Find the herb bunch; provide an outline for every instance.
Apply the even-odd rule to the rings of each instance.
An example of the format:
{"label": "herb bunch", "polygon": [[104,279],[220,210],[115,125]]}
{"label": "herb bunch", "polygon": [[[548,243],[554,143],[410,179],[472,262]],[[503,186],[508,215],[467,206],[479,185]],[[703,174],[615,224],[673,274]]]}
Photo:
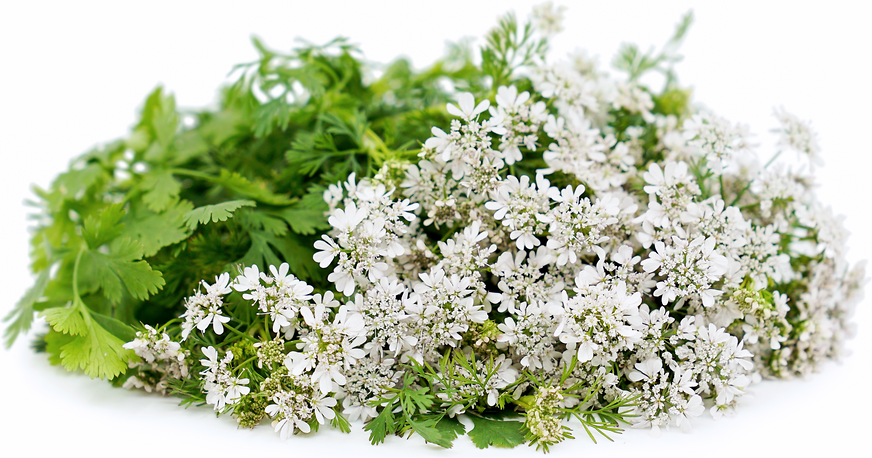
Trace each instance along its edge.
{"label": "herb bunch", "polygon": [[[782,149],[762,165],[744,128],[690,105],[690,91],[680,85],[672,67],[693,16],[684,16],[663,50],[645,53],[625,44],[612,65],[626,76],[615,80],[582,53],[557,64],[545,61],[549,37],[561,30],[561,11],[548,4],[537,7],[527,23],[508,13],[486,37],[478,62],[466,44],[452,47],[447,57],[418,73],[403,59],[384,67],[378,76],[345,39],[279,54],[255,40],[261,59],[235,67],[236,82],[223,89],[219,109],[183,114],[160,88],[147,97],[140,121],[129,137],[83,155],[46,190],[38,190],[39,223],[31,243],[36,283],[8,317],[7,344],[29,329],[37,312],[51,325],[37,343],[55,363],[123,386],[180,397],[185,405],[207,404],[248,428],[269,421],[283,439],[330,425],[348,433],[352,422],[363,421],[374,445],[391,435],[416,435],[445,448],[466,433],[477,447],[530,445],[545,450],[573,436],[566,422],[578,422],[592,440],[620,433],[622,426],[689,429],[697,416],[732,414],[748,385],[757,380],[806,374],[827,359],[838,358],[851,332],[850,316],[867,280],[863,266],[847,266],[842,224],[812,195],[813,175],[775,163],[782,151],[799,151],[812,172],[821,165],[819,146],[808,124],[778,109]],[[662,88],[644,83],[652,72],[664,75]],[[469,417],[475,428],[467,431],[459,416]]]}

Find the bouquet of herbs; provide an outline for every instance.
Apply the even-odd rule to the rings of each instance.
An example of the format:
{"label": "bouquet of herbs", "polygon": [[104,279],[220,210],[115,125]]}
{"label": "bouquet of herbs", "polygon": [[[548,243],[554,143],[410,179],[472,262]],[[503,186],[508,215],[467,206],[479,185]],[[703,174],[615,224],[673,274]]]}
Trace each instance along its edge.
{"label": "bouquet of herbs", "polygon": [[[549,37],[561,30],[561,10],[547,4],[522,23],[509,13],[489,32],[478,55],[463,43],[423,72],[401,59],[376,72],[345,39],[278,53],[255,41],[260,59],[237,67],[235,83],[222,89],[220,108],[189,113],[177,111],[173,97],[158,88],[146,99],[140,120],[128,137],[82,155],[38,197],[38,225],[32,237],[32,264],[37,281],[7,318],[7,345],[29,329],[37,313],[50,325],[35,343],[53,362],[124,387],[180,397],[183,404],[207,404],[247,428],[270,422],[283,439],[327,425],[349,432],[350,422],[363,421],[374,445],[390,434],[415,435],[446,448],[464,433],[479,447],[529,444],[544,449],[573,436],[567,422],[577,420],[591,439],[620,432],[623,426],[688,429],[696,416],[730,414],[754,380],[806,374],[841,353],[866,278],[863,266],[847,265],[842,221],[814,198],[812,173],[820,163],[819,147],[808,123],[778,109],[780,151],[761,164],[746,129],[707,111],[695,110],[672,68],[692,16],[683,17],[670,41],[657,53],[626,44],[612,62],[620,77],[607,74],[582,52],[553,63],[546,60]],[[795,171],[775,161],[782,151],[797,151],[807,166]],[[662,73],[663,87],[644,84],[644,75]],[[458,416],[468,417],[474,426],[468,432]]]}

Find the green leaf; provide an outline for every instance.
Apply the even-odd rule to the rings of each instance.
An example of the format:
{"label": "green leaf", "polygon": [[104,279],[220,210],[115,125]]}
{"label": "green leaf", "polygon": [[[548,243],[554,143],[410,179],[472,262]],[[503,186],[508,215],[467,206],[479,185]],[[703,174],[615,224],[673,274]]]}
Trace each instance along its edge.
{"label": "green leaf", "polygon": [[302,280],[307,280],[321,274],[321,269],[313,260],[314,250],[310,244],[304,244],[300,239],[289,234],[284,237],[278,237],[265,231],[251,231],[249,234],[251,238],[251,245],[246,254],[236,263],[244,265],[279,265],[284,261],[289,263],[291,272]]}
{"label": "green leaf", "polygon": [[111,334],[125,342],[130,342],[136,338],[136,332],[133,327],[121,321],[109,316],[91,310],[90,313],[95,322],[96,322]]}
{"label": "green leaf", "polygon": [[85,219],[82,231],[82,235],[88,245],[89,248],[93,250],[113,240],[120,235],[125,226],[118,223],[124,215],[124,204],[120,203],[116,203],[108,206],[101,210],[98,216],[91,215]]}
{"label": "green leaf", "polygon": [[451,418],[444,415],[435,425],[435,427],[447,440],[452,441],[458,437],[466,433],[466,427],[456,418]]}
{"label": "green leaf", "polygon": [[75,338],[75,336],[61,333],[50,329],[45,338],[46,345],[45,349],[49,356],[49,362],[53,365],[62,365],[61,356],[61,348],[68,343],[72,342]]}
{"label": "green leaf", "polygon": [[83,311],[84,305],[79,298],[75,298],[70,304],[64,307],[55,307],[44,310],[41,314],[51,326],[53,330],[66,334],[75,335],[85,335],[88,331],[88,324],[83,316]]}
{"label": "green leaf", "polygon": [[383,443],[387,435],[396,433],[396,421],[393,413],[394,403],[389,402],[382,410],[380,414],[367,423],[364,428],[365,431],[370,431],[370,441],[372,445]]}
{"label": "green leaf", "polygon": [[273,213],[286,221],[294,232],[303,235],[312,235],[319,231],[330,227],[323,210],[294,207],[289,207]]}
{"label": "green leaf", "polygon": [[349,421],[342,415],[341,410],[338,406],[333,408],[335,416],[331,421],[331,425],[338,429],[345,434],[350,433],[351,429]]}
{"label": "green leaf", "polygon": [[187,212],[185,216],[185,223],[190,230],[195,230],[198,224],[206,224],[210,222],[214,222],[225,221],[232,217],[232,213],[239,208],[247,206],[252,207],[256,207],[256,202],[249,200],[234,200],[212,205],[208,205],[195,208]]}
{"label": "green leaf", "polygon": [[250,229],[259,230],[263,230],[277,236],[285,236],[288,232],[288,224],[282,219],[262,211],[249,211],[245,213],[245,223]]}
{"label": "green leaf", "polygon": [[409,423],[413,430],[423,438],[427,442],[433,443],[444,448],[450,448],[453,446],[452,441],[436,427],[436,420],[432,418],[418,421],[409,418]]}
{"label": "green leaf", "polygon": [[95,281],[101,287],[106,298],[113,302],[117,302],[121,300],[123,294],[122,285],[126,288],[130,295],[138,299],[143,300],[156,293],[165,283],[160,272],[154,271],[146,261],[142,260],[143,250],[141,243],[130,238],[126,237],[116,241],[113,245],[110,254],[93,251],[87,251],[82,258],[82,271],[88,279]]}
{"label": "green leaf", "polygon": [[151,210],[158,213],[170,206],[179,195],[181,186],[170,171],[164,170],[153,172],[145,176],[140,184],[140,188],[146,191],[143,195],[142,200]]}
{"label": "green leaf", "polygon": [[[54,336],[50,342],[47,338],[47,348],[68,371],[81,369],[92,378],[106,378],[111,379],[126,371],[132,352],[123,348],[123,341],[105,329],[93,318],[94,314],[87,307],[77,295],[69,306],[47,309],[42,314],[55,332],[73,337],[61,339]],[[129,335],[128,331],[122,331],[126,325],[106,316],[101,316],[101,319],[123,335]]]}
{"label": "green leaf", "polygon": [[12,310],[6,316],[3,321],[6,322],[11,322],[4,332],[5,342],[6,347],[10,348],[19,334],[24,334],[30,329],[34,316],[34,305],[43,295],[49,281],[51,265],[43,270],[37,278],[34,284],[25,294]]}
{"label": "green leaf", "polygon": [[176,111],[175,98],[171,95],[163,95],[163,87],[158,87],[147,97],[142,113],[142,118],[139,126],[144,127],[149,134],[151,138],[157,142],[161,147],[160,154],[151,153],[146,155],[151,159],[156,159],[165,152],[172,142],[179,125],[179,120]]}
{"label": "green leaf", "polygon": [[401,394],[406,397],[415,404],[419,412],[428,411],[433,405],[435,400],[435,396],[429,393],[428,389],[423,387],[416,390],[406,387]]}
{"label": "green leaf", "polygon": [[475,427],[467,433],[477,448],[483,449],[491,446],[511,448],[524,443],[524,436],[521,431],[523,423],[515,421],[505,421],[493,420],[478,416],[474,414],[469,414],[468,416],[472,421]]}
{"label": "green leaf", "polygon": [[159,214],[143,208],[133,209],[130,214],[124,229],[120,235],[124,237],[129,237],[140,242],[143,247],[143,256],[148,257],[153,256],[163,247],[175,244],[186,239],[191,233],[185,223],[185,217],[192,209],[192,203],[185,201],[180,201],[173,204],[164,212]]}
{"label": "green leaf", "polygon": [[177,136],[173,145],[173,154],[168,159],[168,164],[183,164],[196,157],[200,156],[209,151],[209,145],[199,132],[191,131],[181,133]]}
{"label": "green leaf", "polygon": [[231,172],[225,169],[222,169],[218,178],[213,180],[215,183],[245,197],[270,205],[280,206],[289,205],[295,202],[295,199],[291,199],[286,195],[277,194],[268,189],[265,181],[252,182],[236,172]]}
{"label": "green leaf", "polygon": [[277,127],[284,131],[290,120],[291,113],[288,104],[284,102],[280,97],[267,103],[258,108],[257,118],[255,126],[255,136],[261,138],[270,134]]}
{"label": "green leaf", "polygon": [[58,176],[52,185],[53,190],[57,190],[60,195],[67,199],[77,199],[80,192],[88,190],[106,181],[109,177],[105,170],[99,164],[91,163],[80,169],[71,170]]}
{"label": "green leaf", "polygon": [[107,331],[95,322],[92,322],[88,333],[83,336],[77,336],[71,341],[60,348],[60,361],[67,370],[72,371],[82,369],[90,378],[106,378],[111,380],[127,370],[127,362],[132,358],[132,351],[123,348],[124,342]]}

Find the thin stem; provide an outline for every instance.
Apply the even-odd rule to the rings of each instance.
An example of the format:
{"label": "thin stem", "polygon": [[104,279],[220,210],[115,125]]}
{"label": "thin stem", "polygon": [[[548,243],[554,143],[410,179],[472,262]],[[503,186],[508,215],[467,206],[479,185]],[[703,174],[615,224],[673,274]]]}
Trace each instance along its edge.
{"label": "thin stem", "polygon": [[225,323],[223,326],[233,332],[253,342],[257,341],[251,336],[245,333],[243,333],[234,327],[230,325]]}
{"label": "thin stem", "polygon": [[781,154],[783,150],[779,150],[764,166],[763,169],[765,169],[775,161]]}
{"label": "thin stem", "polygon": [[79,269],[80,261],[84,252],[85,252],[84,246],[78,253],[74,263],[74,267],[72,281],[73,291],[74,297],[79,298],[78,284],[78,273]]}
{"label": "thin stem", "polygon": [[[750,187],[751,183],[749,182],[738,194],[729,205],[732,206],[738,202],[743,195]],[[764,170],[774,162],[781,154],[783,150],[779,150],[763,167]]]}
{"label": "thin stem", "polygon": [[264,315],[264,330],[266,334],[266,340],[271,340],[272,336],[271,335],[269,324],[269,315]]}
{"label": "thin stem", "polygon": [[257,356],[252,356],[238,365],[237,368],[240,369],[245,365],[257,359]]}
{"label": "thin stem", "polygon": [[161,332],[169,326],[177,322],[181,321],[181,320],[177,318],[173,318],[165,323],[159,327],[157,329],[158,332]]}

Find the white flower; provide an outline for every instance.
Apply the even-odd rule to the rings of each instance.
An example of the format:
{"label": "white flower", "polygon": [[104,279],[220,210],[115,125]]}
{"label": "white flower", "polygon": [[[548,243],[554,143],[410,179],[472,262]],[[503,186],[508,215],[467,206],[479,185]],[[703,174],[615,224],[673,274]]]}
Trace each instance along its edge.
{"label": "white flower", "polygon": [[206,369],[200,372],[203,388],[206,393],[206,403],[214,406],[215,410],[220,411],[228,404],[234,404],[243,396],[248,394],[251,390],[246,386],[250,379],[234,377],[227,366],[233,359],[232,351],[227,351],[223,359],[219,359],[217,350],[213,347],[202,347],[202,352],[207,358],[199,361]]}
{"label": "white flower", "polygon": [[425,141],[424,146],[433,150],[441,155],[443,161],[448,161],[455,147],[455,140],[451,135],[436,127],[432,127],[431,131],[434,136]]}
{"label": "white flower", "polygon": [[656,358],[651,358],[638,362],[634,366],[634,370],[628,374],[628,379],[633,382],[636,382],[644,380],[653,381],[659,376],[662,371],[663,366],[661,358],[654,357]]}
{"label": "white flower", "polygon": [[779,144],[780,146],[792,149],[808,157],[813,171],[815,166],[823,166],[824,162],[820,155],[820,148],[817,141],[817,137],[814,131],[812,131],[810,124],[802,121],[794,115],[790,114],[782,107],[774,110],[775,115],[781,125],[776,131],[780,133]]}
{"label": "white flower", "polygon": [[459,94],[457,99],[459,108],[451,103],[447,104],[447,111],[453,115],[461,118],[466,121],[472,121],[479,114],[487,110],[490,105],[489,100],[485,99],[476,106],[474,97],[471,93],[465,92]]}
{"label": "white flower", "polygon": [[648,258],[642,261],[642,266],[646,272],[658,272],[664,279],[658,282],[653,296],[660,297],[663,305],[680,298],[683,300],[689,296],[699,297],[705,307],[713,307],[716,298],[723,293],[719,290],[710,287],[727,272],[728,265],[725,257],[714,251],[716,242],[714,238],[698,237],[689,242],[673,235],[671,245],[667,246],[661,241],[655,242],[656,251],[650,253]]}
{"label": "white flower", "polygon": [[328,223],[339,231],[351,231],[367,217],[367,210],[363,208],[358,209],[355,203],[351,202],[345,209],[336,208],[328,219]]}
{"label": "white flower", "polygon": [[311,371],[310,382],[313,386],[317,386],[322,394],[326,394],[345,384],[346,380],[342,370],[355,364],[357,360],[365,356],[365,352],[359,348],[366,340],[363,330],[363,321],[358,314],[349,315],[346,307],[340,307],[331,323],[328,319],[327,308],[323,302],[317,304],[311,310],[307,307],[301,308],[300,313],[309,329],[308,333],[301,338],[302,342],[297,346],[302,352],[289,352],[284,363],[292,375],[299,375]]}
{"label": "white flower", "polygon": [[532,15],[532,19],[537,30],[544,35],[548,36],[556,34],[563,31],[563,16],[566,10],[566,6],[561,6],[555,7],[551,1],[549,1],[533,7]]}
{"label": "white flower", "polygon": [[523,176],[519,179],[510,175],[491,195],[492,200],[485,204],[485,208],[495,211],[494,218],[502,221],[503,225],[511,229],[510,238],[515,241],[519,249],[532,249],[541,244],[536,236],[544,231],[546,225],[543,221],[545,214],[549,211],[548,193],[551,188],[548,180],[541,175],[537,175],[537,184],[531,184],[529,177]]}
{"label": "white flower", "polygon": [[180,318],[186,319],[182,325],[182,341],[186,340],[190,333],[195,327],[203,333],[211,324],[214,332],[218,335],[223,334],[224,328],[223,324],[229,322],[230,318],[223,315],[221,307],[223,303],[223,295],[233,291],[229,284],[229,273],[224,273],[215,277],[215,283],[211,285],[202,280],[201,285],[206,291],[206,295],[197,290],[194,296],[188,297],[185,301],[186,312]]}
{"label": "white flower", "polygon": [[582,184],[573,189],[570,185],[560,191],[555,188],[550,188],[548,193],[551,199],[559,204],[546,215],[541,217],[541,221],[549,223],[549,238],[546,246],[557,254],[557,265],[575,264],[579,256],[594,252],[598,245],[608,241],[609,237],[603,233],[608,227],[619,222],[615,217],[620,211],[616,200],[606,199],[593,203],[587,198],[582,196],[585,189]]}

